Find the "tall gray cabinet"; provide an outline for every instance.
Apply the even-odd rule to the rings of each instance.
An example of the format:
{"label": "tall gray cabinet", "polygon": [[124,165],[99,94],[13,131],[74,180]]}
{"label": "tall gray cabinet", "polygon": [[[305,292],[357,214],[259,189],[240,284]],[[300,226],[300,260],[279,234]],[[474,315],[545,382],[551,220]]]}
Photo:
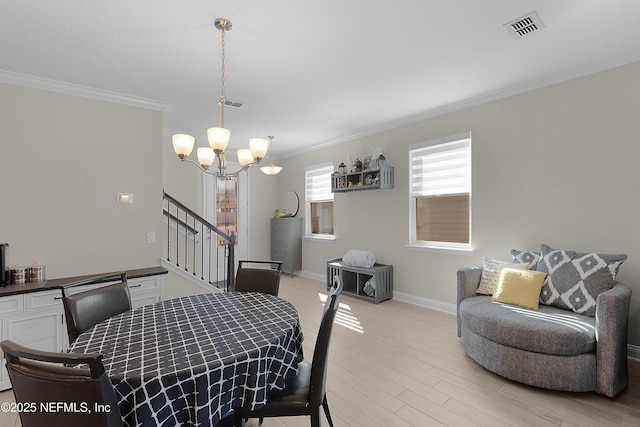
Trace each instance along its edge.
{"label": "tall gray cabinet", "polygon": [[293,272],[302,269],[302,257],[301,253],[302,247],[302,241],[303,219],[294,217],[292,218],[271,218],[271,259],[283,261],[282,270],[288,272],[293,276]]}

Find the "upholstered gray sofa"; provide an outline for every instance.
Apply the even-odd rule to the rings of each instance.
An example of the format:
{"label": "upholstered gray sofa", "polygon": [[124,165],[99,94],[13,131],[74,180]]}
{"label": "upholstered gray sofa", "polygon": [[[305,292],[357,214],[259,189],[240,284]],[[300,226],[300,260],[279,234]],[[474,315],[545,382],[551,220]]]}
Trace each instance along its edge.
{"label": "upholstered gray sofa", "polygon": [[612,398],[628,385],[627,346],[628,316],[631,290],[618,282],[609,290],[602,293],[597,297],[595,318],[557,307],[542,305],[536,310],[491,301],[491,296],[475,294],[480,282],[483,267],[464,267],[457,272],[457,312],[458,334],[465,352],[474,360],[487,369],[503,377],[530,385],[549,389],[578,392],[596,391]]}

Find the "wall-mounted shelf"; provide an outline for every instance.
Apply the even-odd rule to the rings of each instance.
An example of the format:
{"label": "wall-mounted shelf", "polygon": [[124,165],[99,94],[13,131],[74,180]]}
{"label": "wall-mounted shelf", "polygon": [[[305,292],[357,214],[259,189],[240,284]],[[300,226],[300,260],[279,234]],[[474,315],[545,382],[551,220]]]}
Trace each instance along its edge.
{"label": "wall-mounted shelf", "polygon": [[346,174],[343,175],[337,174],[332,175],[332,192],[336,193],[341,192],[356,191],[376,189],[389,189],[394,188],[394,183],[393,174],[394,168],[384,165],[378,169]]}

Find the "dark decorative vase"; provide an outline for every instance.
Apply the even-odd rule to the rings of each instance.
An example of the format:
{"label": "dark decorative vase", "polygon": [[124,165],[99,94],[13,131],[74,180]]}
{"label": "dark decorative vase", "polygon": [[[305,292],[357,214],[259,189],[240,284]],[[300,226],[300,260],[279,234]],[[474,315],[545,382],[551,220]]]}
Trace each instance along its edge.
{"label": "dark decorative vase", "polygon": [[0,246],[0,287],[3,287],[9,284],[9,273],[6,269],[6,248],[9,246],[8,243],[2,243]]}

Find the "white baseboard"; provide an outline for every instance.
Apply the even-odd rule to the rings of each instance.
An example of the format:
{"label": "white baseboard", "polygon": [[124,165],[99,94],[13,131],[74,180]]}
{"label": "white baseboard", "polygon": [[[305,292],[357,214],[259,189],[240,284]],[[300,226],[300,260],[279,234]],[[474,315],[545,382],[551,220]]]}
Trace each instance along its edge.
{"label": "white baseboard", "polygon": [[456,315],[457,309],[455,304],[448,303],[423,297],[419,297],[411,294],[395,291],[394,291],[393,295],[394,299],[416,305],[426,308],[431,309],[453,315]]}
{"label": "white baseboard", "polygon": [[[456,315],[456,304],[447,303],[440,301],[427,298],[421,297],[406,293],[394,291],[393,296],[394,299],[427,308],[453,315]],[[325,275],[303,270],[295,273],[303,277],[323,282],[327,279]]]}
{"label": "white baseboard", "polygon": [[161,259],[161,266],[169,271],[194,284],[204,289],[209,292],[215,293],[223,291],[212,285],[207,282],[200,279],[192,274],[187,272],[183,269],[182,269],[163,259]]}
{"label": "white baseboard", "polygon": [[[397,300],[427,308],[453,315],[456,315],[457,311],[457,305],[436,300],[417,296],[402,292],[394,291],[393,297]],[[303,277],[323,282],[327,279],[324,275],[303,270],[295,273]],[[640,346],[630,345],[629,343],[628,348],[628,359],[640,362]]]}
{"label": "white baseboard", "polygon": [[322,274],[315,273],[303,270],[302,270],[295,273],[303,277],[318,281],[325,282],[326,278],[326,275]]}

